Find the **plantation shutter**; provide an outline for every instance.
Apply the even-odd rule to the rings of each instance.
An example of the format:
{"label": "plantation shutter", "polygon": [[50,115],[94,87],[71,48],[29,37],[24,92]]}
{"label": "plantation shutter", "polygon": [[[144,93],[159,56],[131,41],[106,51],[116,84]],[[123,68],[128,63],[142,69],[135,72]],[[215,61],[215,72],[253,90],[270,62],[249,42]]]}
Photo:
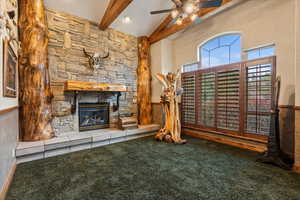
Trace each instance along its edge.
{"label": "plantation shutter", "polygon": [[198,78],[199,82],[198,81],[199,87],[198,91],[199,95],[199,102],[200,104],[198,116],[198,124],[202,126],[213,127],[215,127],[215,108],[216,104],[215,99],[215,92],[216,88],[215,85],[216,81],[215,72],[206,72],[208,73],[203,73],[199,74]]}
{"label": "plantation shutter", "polygon": [[231,69],[218,71],[217,80],[217,129],[224,129],[234,131],[239,131],[240,125],[240,68],[234,68],[236,69]]}
{"label": "plantation shutter", "polygon": [[195,104],[196,106],[195,97],[195,75],[193,74],[194,75],[190,75],[182,77],[182,87],[184,88],[184,92],[183,92],[181,105],[182,113],[182,122],[188,124],[194,124],[196,123],[195,110]]}
{"label": "plantation shutter", "polygon": [[207,69],[198,70],[193,72],[183,73],[182,84],[184,91],[182,98],[182,115],[183,127],[190,128],[195,128],[207,131],[215,131],[226,134],[237,135],[262,139],[266,140],[270,130],[270,114],[272,102],[273,86],[276,77],[276,68],[275,61],[276,57],[266,57],[268,58],[259,59]]}
{"label": "plantation shutter", "polygon": [[249,63],[246,67],[246,102],[247,100],[246,109],[247,114],[246,117],[246,132],[248,133],[262,135],[269,135],[270,129],[270,114],[272,98],[273,68],[272,62],[266,61],[268,62],[256,63]]}

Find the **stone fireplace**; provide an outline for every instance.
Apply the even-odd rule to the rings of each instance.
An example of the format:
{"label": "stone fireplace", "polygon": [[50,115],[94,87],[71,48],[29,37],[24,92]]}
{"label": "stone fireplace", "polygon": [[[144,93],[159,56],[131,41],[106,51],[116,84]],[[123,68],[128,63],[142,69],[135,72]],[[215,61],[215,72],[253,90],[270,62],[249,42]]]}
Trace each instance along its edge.
{"label": "stone fireplace", "polygon": [[78,116],[79,118],[79,131],[84,131],[101,129],[110,127],[109,126],[109,103],[80,103],[79,106]]}
{"label": "stone fireplace", "polygon": [[[136,115],[137,111],[136,98],[137,84],[136,72],[138,61],[138,46],[136,37],[122,33],[112,29],[108,29],[104,31],[99,30],[97,24],[81,18],[55,10],[51,9],[47,10],[47,17],[49,33],[49,43],[48,47],[49,63],[49,68],[51,83],[51,89],[54,96],[52,104],[54,119],[52,123],[56,136],[76,132],[80,132],[79,121],[79,106],[83,103],[107,103],[109,106],[109,127],[116,127],[118,122],[118,116],[124,114],[130,113]],[[127,87],[127,92],[121,92],[121,96],[119,99],[119,108],[117,111],[113,108],[117,105],[117,92],[101,91],[79,91],[75,100],[75,91],[64,91],[65,85],[67,80],[101,83],[110,83],[121,84]],[[109,54],[109,58],[105,59],[97,69],[91,70],[88,61],[83,52],[83,47],[89,53],[98,53],[103,56],[108,50]],[[76,110],[73,109],[76,104]]]}

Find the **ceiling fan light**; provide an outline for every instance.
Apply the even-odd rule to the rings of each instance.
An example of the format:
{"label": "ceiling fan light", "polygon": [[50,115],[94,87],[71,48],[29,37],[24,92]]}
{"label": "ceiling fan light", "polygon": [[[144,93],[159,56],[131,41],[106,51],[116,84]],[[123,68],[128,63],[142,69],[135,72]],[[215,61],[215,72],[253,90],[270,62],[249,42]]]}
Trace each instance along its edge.
{"label": "ceiling fan light", "polygon": [[171,15],[174,20],[179,14],[179,11],[177,9],[173,9],[175,10],[172,10]]}
{"label": "ceiling fan light", "polygon": [[194,12],[195,10],[195,6],[192,2],[189,2],[185,3],[185,4],[183,8],[184,12],[188,14],[190,14]]}
{"label": "ceiling fan light", "polygon": [[182,25],[183,21],[183,19],[184,18],[180,17],[176,20],[176,24],[178,25]]}
{"label": "ceiling fan light", "polygon": [[193,13],[190,17],[191,21],[195,21],[197,19],[198,15],[194,13],[194,15]]}

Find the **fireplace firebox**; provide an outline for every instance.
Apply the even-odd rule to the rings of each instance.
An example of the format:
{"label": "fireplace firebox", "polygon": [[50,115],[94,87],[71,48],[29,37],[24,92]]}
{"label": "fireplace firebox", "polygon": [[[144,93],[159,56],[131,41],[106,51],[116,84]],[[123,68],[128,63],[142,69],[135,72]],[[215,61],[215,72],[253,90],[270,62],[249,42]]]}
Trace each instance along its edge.
{"label": "fireplace firebox", "polygon": [[84,131],[100,129],[107,128],[109,127],[109,103],[80,103],[79,106],[79,131]]}

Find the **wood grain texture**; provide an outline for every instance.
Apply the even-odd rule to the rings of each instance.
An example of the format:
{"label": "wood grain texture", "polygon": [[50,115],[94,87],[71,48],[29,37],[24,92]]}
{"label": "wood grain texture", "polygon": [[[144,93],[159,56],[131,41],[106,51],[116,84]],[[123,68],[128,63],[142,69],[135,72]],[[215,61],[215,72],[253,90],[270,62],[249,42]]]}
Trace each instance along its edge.
{"label": "wood grain texture", "polygon": [[52,119],[52,111],[51,104],[52,96],[50,88],[50,84],[48,64],[48,31],[43,0],[19,0],[19,7],[20,12],[19,21],[19,27],[21,46],[19,65],[20,95],[19,99],[20,107],[20,140],[25,141],[35,141],[52,138],[54,134],[51,123]]}
{"label": "wood grain texture", "polygon": [[138,59],[139,57],[137,72],[137,95],[138,117],[138,121],[140,125],[147,125],[152,123],[152,114],[151,93],[151,73],[150,66],[151,68],[150,57],[150,45],[148,37],[140,37],[138,40]]}
{"label": "wood grain texture", "polygon": [[15,106],[13,107],[1,110],[0,111],[0,115],[8,113],[16,109],[18,109],[18,106]]}
{"label": "wood grain texture", "polygon": [[102,30],[106,30],[113,22],[122,12],[133,0],[110,0],[110,2],[102,19],[100,23],[99,28]]}
{"label": "wood grain texture", "polygon": [[165,116],[165,124],[163,128],[156,134],[155,138],[160,141],[172,142],[180,144],[186,143],[186,140],[181,139],[181,126],[179,106],[178,104],[180,96],[182,92],[179,92],[178,83],[178,82],[180,78],[180,73],[178,70],[177,74],[173,73],[169,73],[165,75],[158,73],[156,76],[157,78],[161,83],[164,87],[164,91],[162,95],[161,96],[161,103]]}
{"label": "wood grain texture", "polygon": [[125,92],[127,91],[127,87],[124,85],[116,83],[105,83],[87,82],[79,81],[68,80],[65,84],[65,91],[99,91],[118,92]]}
{"label": "wood grain texture", "polygon": [[15,161],[12,165],[12,166],[9,172],[2,188],[0,188],[0,200],[5,200],[6,198],[6,196],[9,190],[9,188],[13,180],[14,175],[16,170],[16,163]]}
{"label": "wood grain texture", "polygon": [[149,38],[151,38],[155,37],[155,35],[164,30],[173,20],[172,16],[171,15],[170,13],[162,22],[153,32],[150,36]]}
{"label": "wood grain texture", "polygon": [[248,142],[239,141],[229,138],[221,137],[217,135],[213,136],[214,135],[202,134],[201,132],[187,129],[183,129],[183,134],[207,140],[216,142],[233,146],[237,147],[254,151],[262,153],[266,151],[267,149],[266,145],[262,145],[247,143]]}
{"label": "wood grain texture", "polygon": [[295,172],[300,174],[300,166],[298,166],[294,165],[293,170]]}

